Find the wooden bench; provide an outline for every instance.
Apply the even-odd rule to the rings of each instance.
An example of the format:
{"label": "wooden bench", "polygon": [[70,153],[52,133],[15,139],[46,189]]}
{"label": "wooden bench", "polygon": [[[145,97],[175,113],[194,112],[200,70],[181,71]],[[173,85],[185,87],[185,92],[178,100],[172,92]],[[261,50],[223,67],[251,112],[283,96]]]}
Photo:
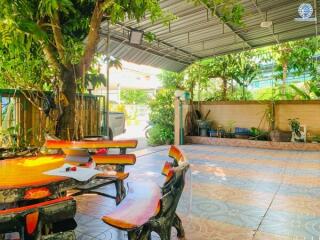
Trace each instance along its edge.
{"label": "wooden bench", "polygon": [[[137,140],[119,140],[115,141],[107,140],[101,140],[94,138],[87,138],[86,140],[82,141],[47,140],[44,145],[47,149],[61,149],[65,151],[67,160],[79,158],[84,159],[87,157],[86,161],[94,161],[98,168],[102,166],[113,166],[111,171],[106,171],[102,174],[97,175],[96,179],[85,185],[77,187],[78,192],[74,194],[74,196],[86,193],[94,193],[115,199],[118,205],[126,196],[126,190],[124,185],[124,181],[130,174],[124,170],[126,165],[134,165],[136,161],[136,156],[133,154],[126,154],[128,148],[136,148],[137,144]],[[109,184],[115,184],[116,192],[116,196],[100,192],[98,189]],[[109,149],[111,148],[115,148],[119,149],[119,154],[114,154],[98,155],[92,150],[103,149]],[[68,155],[68,150],[70,149],[75,151],[72,156]],[[87,154],[87,156],[83,153],[84,150]],[[77,155],[77,150],[80,153]]]}
{"label": "wooden bench", "polygon": [[[28,239],[75,239],[75,235],[73,231],[75,229],[76,225],[74,218],[76,211],[76,202],[70,197],[60,197],[62,198],[48,199],[46,201],[35,203],[29,202],[29,205],[0,210],[0,239],[4,239],[4,234],[9,233],[18,232],[21,240]],[[46,229],[46,233],[44,236],[43,234],[44,227]]]}
{"label": "wooden bench", "polygon": [[172,145],[169,150],[169,154],[168,152],[169,157],[170,157],[174,160],[173,163],[176,166],[178,166],[180,162],[185,162],[186,160],[186,158],[182,152],[179,148],[173,145]]}
{"label": "wooden bench", "polygon": [[[151,182],[137,183],[133,186],[133,193],[129,193],[125,200],[113,211],[105,215],[102,219],[105,223],[114,227],[128,232],[128,239],[131,240],[137,240],[135,239],[146,240],[151,239],[151,232],[156,232],[162,240],[170,240],[171,228],[174,227],[177,229],[177,234],[179,238],[184,238],[185,233],[180,219],[176,213],[176,209],[185,184],[185,174],[189,167],[188,163],[183,157],[184,161],[176,161],[177,166],[173,167],[174,163],[169,164],[167,162],[162,172],[166,177],[165,182],[161,188]],[[179,153],[183,154],[178,148],[174,147],[174,151]],[[183,158],[177,158],[181,160]]]}

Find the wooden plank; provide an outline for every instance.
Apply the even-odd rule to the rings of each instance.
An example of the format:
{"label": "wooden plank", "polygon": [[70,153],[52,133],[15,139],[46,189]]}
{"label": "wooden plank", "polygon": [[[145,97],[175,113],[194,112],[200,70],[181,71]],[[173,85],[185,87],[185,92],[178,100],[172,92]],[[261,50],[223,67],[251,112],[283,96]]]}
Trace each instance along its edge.
{"label": "wooden plank", "polygon": [[136,148],[137,144],[137,140],[129,139],[127,140],[118,140],[114,141],[108,140],[98,140],[78,141],[74,141],[54,140],[47,140],[44,145],[46,147],[50,149],[69,148],[86,148],[90,149],[111,148]]}

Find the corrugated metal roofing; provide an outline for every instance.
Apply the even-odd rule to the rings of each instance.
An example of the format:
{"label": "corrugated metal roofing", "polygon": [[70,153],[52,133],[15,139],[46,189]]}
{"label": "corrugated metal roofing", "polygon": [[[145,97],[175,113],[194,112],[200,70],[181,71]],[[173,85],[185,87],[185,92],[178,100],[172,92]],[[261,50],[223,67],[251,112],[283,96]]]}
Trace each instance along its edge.
{"label": "corrugated metal roofing", "polygon": [[[182,0],[160,0],[160,4],[163,9],[176,15],[178,19],[172,22],[169,27],[164,25],[160,22],[152,23],[147,17],[140,22],[129,20],[111,27],[110,31],[111,37],[111,54],[116,57],[132,62],[148,65],[173,71],[180,71],[196,60],[237,51],[245,50],[306,37],[315,36],[316,32],[316,22],[298,22],[293,20],[298,16],[298,8],[301,3],[310,3],[314,6],[314,0],[243,0],[241,1],[245,9],[244,26],[240,27],[227,23],[222,23],[218,16],[211,14],[204,5],[196,6],[190,1]],[[155,33],[158,40],[152,43],[143,42],[143,44],[138,46],[129,44],[129,28]],[[101,34],[101,40],[97,50],[104,52],[105,50],[106,25],[102,23]],[[273,22],[272,28],[260,28],[260,22],[267,20]],[[319,7],[320,5],[320,0],[316,0]]]}

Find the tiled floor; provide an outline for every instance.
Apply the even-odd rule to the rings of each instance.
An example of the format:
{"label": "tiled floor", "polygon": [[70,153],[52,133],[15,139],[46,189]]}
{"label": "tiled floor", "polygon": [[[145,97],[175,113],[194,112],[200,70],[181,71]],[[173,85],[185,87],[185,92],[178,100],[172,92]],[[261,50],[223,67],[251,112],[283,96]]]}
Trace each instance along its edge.
{"label": "tiled floor", "polygon": [[[185,190],[180,203],[178,213],[182,217],[188,240],[211,240],[220,239],[227,240],[231,239],[236,240],[269,240],[278,239],[285,240],[289,239],[320,240],[320,152],[303,152],[215,146],[197,145],[190,145],[182,147],[191,165]],[[79,239],[83,240],[87,239],[120,240],[125,239],[124,233],[104,224],[99,218],[115,207],[114,201],[95,195],[78,196],[78,213],[76,217],[78,224],[76,232]],[[168,147],[155,148],[155,153],[141,151],[137,153],[138,160],[135,166],[128,168],[131,173],[128,180],[129,184],[134,181],[156,181],[161,185],[162,179],[160,172],[164,161],[168,160],[167,153]],[[113,191],[113,186],[109,186],[105,191]],[[154,239],[158,239],[155,235]]]}

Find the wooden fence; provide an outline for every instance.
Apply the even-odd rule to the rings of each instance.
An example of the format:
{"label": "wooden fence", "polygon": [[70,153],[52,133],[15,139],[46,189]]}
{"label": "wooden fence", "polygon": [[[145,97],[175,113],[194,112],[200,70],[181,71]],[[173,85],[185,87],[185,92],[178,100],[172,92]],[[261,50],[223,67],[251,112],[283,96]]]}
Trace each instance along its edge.
{"label": "wooden fence", "polygon": [[[45,97],[43,93],[31,91],[24,91],[22,92],[14,90],[0,89],[0,97],[1,101],[0,108],[0,138],[15,131],[20,137],[19,141],[28,141],[30,145],[36,145],[42,143],[44,140],[45,133],[55,134],[55,118],[50,115],[50,118],[45,114],[42,108]],[[103,107],[105,105],[103,96],[87,95],[82,95],[83,103],[81,107],[78,103],[76,110],[76,114],[81,113],[81,120],[83,128],[83,135],[100,135],[104,124]]]}

